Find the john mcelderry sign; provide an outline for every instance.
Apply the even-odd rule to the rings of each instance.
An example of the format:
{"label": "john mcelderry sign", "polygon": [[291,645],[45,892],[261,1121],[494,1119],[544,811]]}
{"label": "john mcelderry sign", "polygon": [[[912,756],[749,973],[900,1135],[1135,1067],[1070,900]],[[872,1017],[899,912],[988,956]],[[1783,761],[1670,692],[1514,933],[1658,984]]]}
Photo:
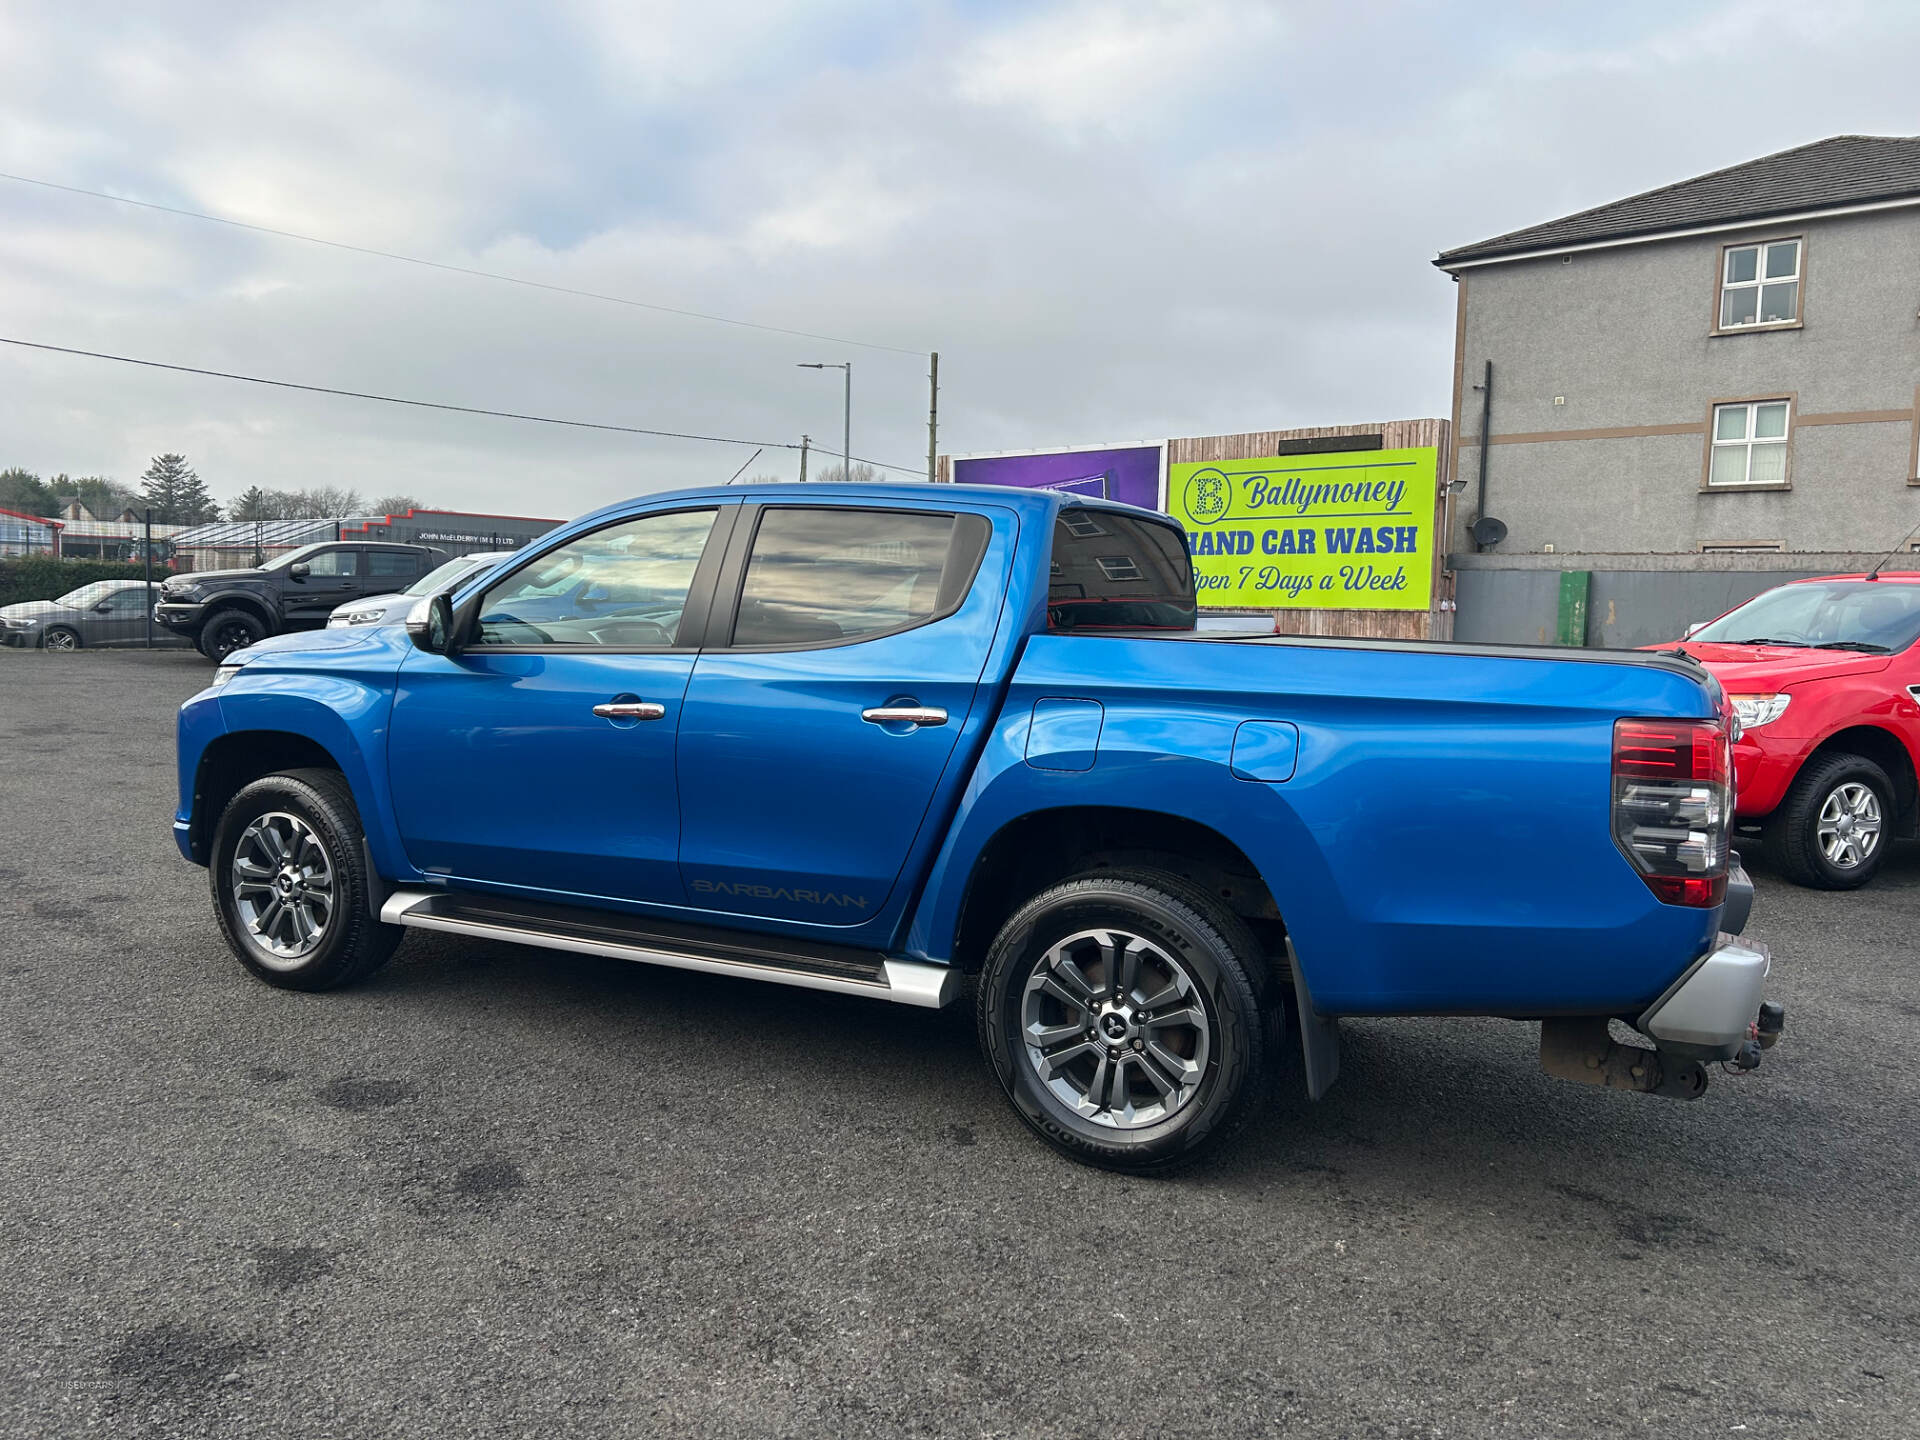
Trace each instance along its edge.
{"label": "john mcelderry sign", "polygon": [[1419,448],[1305,455],[1169,465],[1167,490],[1168,510],[1189,530],[1201,606],[1267,608],[1427,609],[1431,602],[1437,450]]}

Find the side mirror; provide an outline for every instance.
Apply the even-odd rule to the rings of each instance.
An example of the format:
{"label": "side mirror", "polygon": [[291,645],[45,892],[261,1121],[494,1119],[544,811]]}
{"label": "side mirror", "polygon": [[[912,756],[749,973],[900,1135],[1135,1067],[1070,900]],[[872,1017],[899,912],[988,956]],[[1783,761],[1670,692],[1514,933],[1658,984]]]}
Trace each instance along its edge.
{"label": "side mirror", "polygon": [[310,565],[306,562],[296,562],[288,567],[288,573],[290,578],[297,581],[305,581],[311,574]]}
{"label": "side mirror", "polygon": [[419,648],[430,653],[447,654],[453,633],[453,618],[451,598],[442,592],[421,600],[410,612],[406,622],[406,630],[413,643]]}
{"label": "side mirror", "polygon": [[91,607],[94,612],[99,613],[105,613],[109,612],[114,608],[112,602],[103,600]]}

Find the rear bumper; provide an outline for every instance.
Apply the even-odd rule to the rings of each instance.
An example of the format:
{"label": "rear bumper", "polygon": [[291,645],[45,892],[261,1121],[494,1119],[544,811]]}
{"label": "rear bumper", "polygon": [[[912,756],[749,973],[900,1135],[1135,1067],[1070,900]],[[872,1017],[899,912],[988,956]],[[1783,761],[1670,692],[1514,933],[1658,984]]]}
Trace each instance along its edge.
{"label": "rear bumper", "polygon": [[1654,1041],[1659,1051],[1687,1059],[1732,1060],[1754,1039],[1771,958],[1766,945],[1723,933],[1720,944],[1689,969],[1674,986],[1637,1019],[1635,1027]]}

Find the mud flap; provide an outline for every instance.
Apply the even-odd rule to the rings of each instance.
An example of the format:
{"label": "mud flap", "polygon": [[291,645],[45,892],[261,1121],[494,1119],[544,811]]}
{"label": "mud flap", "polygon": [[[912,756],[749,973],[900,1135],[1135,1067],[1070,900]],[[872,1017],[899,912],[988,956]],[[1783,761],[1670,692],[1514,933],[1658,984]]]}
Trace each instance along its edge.
{"label": "mud flap", "polygon": [[1319,1015],[1315,1010],[1290,937],[1287,941],[1287,956],[1293,984],[1308,1095],[1311,1100],[1320,1100],[1338,1076],[1340,1061],[1339,1036],[1336,1018]]}

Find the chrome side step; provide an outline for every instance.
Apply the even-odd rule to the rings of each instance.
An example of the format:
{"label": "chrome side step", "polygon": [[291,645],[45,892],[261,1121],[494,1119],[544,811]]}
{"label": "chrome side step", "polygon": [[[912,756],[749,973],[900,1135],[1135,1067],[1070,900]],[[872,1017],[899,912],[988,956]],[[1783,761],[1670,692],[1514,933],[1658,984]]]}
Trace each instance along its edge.
{"label": "chrome side step", "polygon": [[698,971],[933,1008],[945,1006],[957,991],[959,976],[953,968],[897,959],[874,952],[796,942],[786,949],[776,937],[701,927],[653,924],[630,915],[508,900],[477,894],[396,890],[384,902],[379,915],[384,923]]}

